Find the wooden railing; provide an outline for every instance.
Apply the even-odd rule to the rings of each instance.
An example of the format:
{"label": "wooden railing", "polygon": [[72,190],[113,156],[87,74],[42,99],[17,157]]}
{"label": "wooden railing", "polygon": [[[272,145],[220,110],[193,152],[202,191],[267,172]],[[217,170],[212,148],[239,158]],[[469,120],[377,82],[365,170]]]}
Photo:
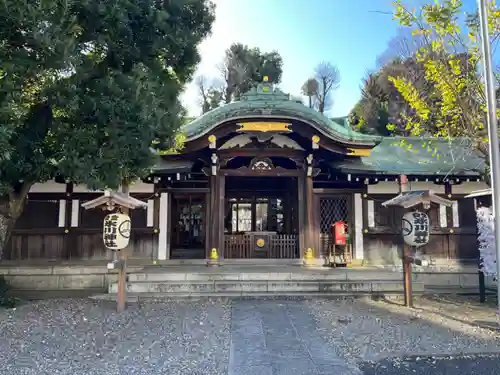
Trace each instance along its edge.
{"label": "wooden railing", "polygon": [[285,259],[294,259],[300,257],[299,250],[299,236],[297,235],[282,234],[271,237],[271,245],[270,258]]}
{"label": "wooden railing", "polygon": [[258,258],[281,259],[293,259],[299,257],[299,236],[287,234],[264,234],[233,234],[224,236],[224,258],[229,259],[247,259]]}
{"label": "wooden railing", "polygon": [[251,240],[253,236],[244,234],[238,234],[234,235],[224,235],[224,258],[231,259],[237,259],[241,258],[245,259],[252,258],[252,249],[253,249]]}

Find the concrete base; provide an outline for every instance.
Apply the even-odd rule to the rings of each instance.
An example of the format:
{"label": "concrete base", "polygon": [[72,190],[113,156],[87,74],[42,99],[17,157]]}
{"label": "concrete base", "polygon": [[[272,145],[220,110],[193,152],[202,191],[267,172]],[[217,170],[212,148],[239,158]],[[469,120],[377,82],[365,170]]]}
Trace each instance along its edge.
{"label": "concrete base", "polygon": [[[156,291],[166,288],[171,292],[178,287],[170,286],[171,282],[197,281],[202,282],[209,281],[214,283],[209,289],[211,294],[227,291],[231,293],[245,293],[257,290],[272,294],[273,290],[284,293],[300,287],[299,291],[320,292],[320,282],[334,280],[344,282],[335,286],[337,291],[373,291],[379,287],[372,282],[385,281],[400,285],[402,278],[400,268],[394,266],[388,267],[353,267],[353,269],[320,267],[305,267],[300,265],[300,260],[286,262],[254,261],[233,262],[222,261],[220,267],[207,267],[204,259],[199,265],[186,262],[184,266],[176,262],[169,266],[155,265],[150,260],[138,262],[131,261],[127,267],[130,285],[136,282],[149,282],[154,284],[147,287],[140,287],[142,292],[147,293],[150,289]],[[109,271],[104,261],[92,264],[85,263],[68,265],[60,264],[55,265],[41,264],[22,266],[3,261],[0,267],[0,272],[13,289],[33,291],[64,291],[97,290],[109,291],[110,286],[117,282],[118,271]],[[478,287],[478,278],[477,267],[473,266],[464,267],[443,265],[423,268],[415,266],[413,280],[418,285],[422,284],[426,289],[439,288],[473,290]],[[356,281],[371,283],[358,287],[353,287],[349,282]],[[253,282],[264,281],[266,286],[258,285],[245,286],[247,281]],[[293,285],[293,281],[306,283]]]}
{"label": "concrete base", "polygon": [[[105,262],[101,262],[104,264],[97,266],[74,265],[68,266],[58,265],[48,266],[0,266],[0,273],[5,279],[12,289],[16,290],[45,291],[68,290],[107,290],[109,285],[118,281],[118,271],[112,271],[108,270]],[[128,267],[128,272],[136,272],[144,268],[142,267]]]}

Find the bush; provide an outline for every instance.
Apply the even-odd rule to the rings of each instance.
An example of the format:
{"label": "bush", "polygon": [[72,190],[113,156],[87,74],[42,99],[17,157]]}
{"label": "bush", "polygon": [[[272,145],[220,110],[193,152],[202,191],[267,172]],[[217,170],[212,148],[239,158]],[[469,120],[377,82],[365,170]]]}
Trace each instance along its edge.
{"label": "bush", "polygon": [[10,288],[8,284],[3,275],[0,275],[0,307],[13,308],[15,307],[18,301],[17,299],[11,296],[9,296],[9,292],[8,294]]}

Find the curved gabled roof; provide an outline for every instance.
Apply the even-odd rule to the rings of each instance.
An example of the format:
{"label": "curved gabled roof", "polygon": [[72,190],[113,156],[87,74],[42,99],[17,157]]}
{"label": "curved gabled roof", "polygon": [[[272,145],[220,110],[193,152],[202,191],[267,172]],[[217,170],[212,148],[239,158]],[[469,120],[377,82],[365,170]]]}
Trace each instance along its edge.
{"label": "curved gabled roof", "polygon": [[[373,149],[370,155],[365,157],[347,159],[332,164],[332,167],[337,168],[347,173],[360,173],[394,175],[406,174],[411,175],[444,175],[459,176],[464,175],[479,176],[486,166],[483,158],[460,138],[449,140],[434,138],[410,137],[385,137],[381,143]],[[407,147],[403,147],[402,140]]]}
{"label": "curved gabled roof", "polygon": [[183,126],[181,130],[186,136],[188,141],[196,139],[207,134],[220,125],[231,120],[265,118],[274,118],[296,120],[306,123],[315,128],[318,132],[331,139],[342,143],[374,146],[380,141],[381,137],[363,134],[356,132],[350,128],[339,124],[313,109],[308,107],[297,101],[291,100],[289,96],[267,84],[260,84],[257,88],[253,88],[238,101],[224,105],[208,112],[191,122]]}

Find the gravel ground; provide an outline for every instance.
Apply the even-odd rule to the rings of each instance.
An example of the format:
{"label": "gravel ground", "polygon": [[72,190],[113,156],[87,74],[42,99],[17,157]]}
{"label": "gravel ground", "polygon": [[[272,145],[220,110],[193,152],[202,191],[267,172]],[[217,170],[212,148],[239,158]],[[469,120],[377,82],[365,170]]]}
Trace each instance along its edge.
{"label": "gravel ground", "polygon": [[388,357],[400,358],[413,355],[427,356],[432,355],[487,353],[500,353],[500,332],[496,323],[495,309],[491,306],[480,305],[464,297],[447,298],[422,297],[416,299],[415,308],[409,309],[401,305],[401,301],[373,300],[367,298],[355,300],[321,300],[309,301],[309,307],[315,316],[326,340],[337,349],[342,357],[351,363],[376,362]]}
{"label": "gravel ground", "polygon": [[0,374],[5,375],[44,375],[67,374],[78,375],[107,374],[147,375],[154,374],[218,375],[227,373],[229,351],[230,303],[222,300],[202,301],[185,301],[161,303],[131,304],[125,313],[118,315],[115,311],[115,303],[102,301],[98,302],[83,299],[41,301],[23,305],[14,310],[0,310]]}
{"label": "gravel ground", "polygon": [[[130,304],[126,312],[117,315],[114,302],[79,299],[50,300],[24,304],[14,310],[0,310],[0,375],[91,375],[95,374],[124,375],[182,374],[197,375],[287,374],[294,375],[343,375],[350,373],[371,375],[438,374],[468,375],[484,373],[499,373],[498,357],[480,360],[473,356],[463,354],[500,353],[500,331],[496,322],[495,307],[476,303],[467,298],[420,297],[416,301],[416,309],[407,309],[395,301],[363,299],[260,300],[230,301],[226,299],[166,301],[136,304]],[[453,354],[453,358],[441,359],[433,356]]]}

